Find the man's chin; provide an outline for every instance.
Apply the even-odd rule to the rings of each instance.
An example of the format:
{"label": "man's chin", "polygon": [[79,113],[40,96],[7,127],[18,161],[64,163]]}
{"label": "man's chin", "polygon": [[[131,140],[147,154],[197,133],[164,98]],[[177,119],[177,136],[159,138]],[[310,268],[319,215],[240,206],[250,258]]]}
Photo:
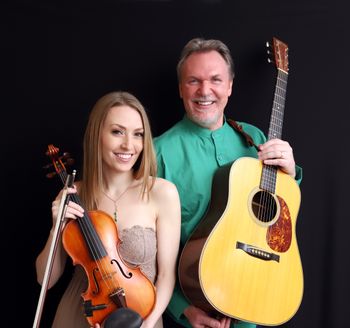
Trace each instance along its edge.
{"label": "man's chin", "polygon": [[218,120],[219,120],[217,116],[210,115],[196,115],[190,117],[192,121],[196,123],[198,125],[204,128],[211,129],[216,129],[218,125]]}
{"label": "man's chin", "polygon": [[202,119],[196,118],[192,120],[198,125],[204,128],[211,129],[211,127],[217,122],[215,121],[206,119]]}

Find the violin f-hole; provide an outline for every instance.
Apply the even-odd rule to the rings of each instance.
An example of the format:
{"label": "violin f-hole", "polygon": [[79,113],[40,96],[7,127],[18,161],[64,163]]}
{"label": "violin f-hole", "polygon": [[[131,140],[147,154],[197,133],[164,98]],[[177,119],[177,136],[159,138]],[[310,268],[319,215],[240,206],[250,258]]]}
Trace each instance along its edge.
{"label": "violin f-hole", "polygon": [[91,292],[95,295],[97,295],[98,294],[100,290],[99,285],[96,278],[96,272],[100,271],[99,270],[98,268],[94,268],[93,271],[93,277],[95,288],[95,290]]}
{"label": "violin f-hole", "polygon": [[113,259],[112,258],[111,263],[112,265],[114,261],[117,265],[120,271],[124,277],[128,279],[132,278],[133,275],[130,271],[128,274],[126,274],[121,266],[117,260]]}

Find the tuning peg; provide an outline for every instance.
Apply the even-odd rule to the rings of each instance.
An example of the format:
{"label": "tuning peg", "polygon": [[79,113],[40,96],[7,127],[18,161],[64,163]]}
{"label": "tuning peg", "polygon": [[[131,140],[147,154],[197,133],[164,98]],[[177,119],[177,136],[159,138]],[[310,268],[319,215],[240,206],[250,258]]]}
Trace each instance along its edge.
{"label": "tuning peg", "polygon": [[74,162],[74,160],[73,159],[69,159],[66,161],[62,162],[63,165],[67,167],[67,166],[71,166]]}
{"label": "tuning peg", "polygon": [[48,164],[44,166],[43,165],[43,169],[48,169],[54,165],[50,164],[52,163]]}
{"label": "tuning peg", "polygon": [[272,63],[273,61],[272,56],[273,58],[272,53],[272,47],[269,41],[266,41],[267,53],[267,59],[268,63]]}
{"label": "tuning peg", "polygon": [[65,159],[62,157],[60,159],[63,165],[67,165],[69,166],[73,164],[74,164],[74,160],[73,158],[69,158]]}
{"label": "tuning peg", "polygon": [[73,165],[75,161],[74,160],[73,158],[67,158],[66,162],[65,163],[65,164],[71,166],[69,165]]}
{"label": "tuning peg", "polygon": [[70,153],[66,152],[60,157],[60,160],[65,160],[65,164],[66,164],[70,165],[74,163],[74,159],[72,157],[71,159]]}
{"label": "tuning peg", "polygon": [[49,172],[51,173],[47,173],[46,176],[48,178],[52,178],[58,174],[55,172]]}
{"label": "tuning peg", "polygon": [[268,63],[273,63],[274,61],[272,52],[269,50],[267,52],[267,59]]}

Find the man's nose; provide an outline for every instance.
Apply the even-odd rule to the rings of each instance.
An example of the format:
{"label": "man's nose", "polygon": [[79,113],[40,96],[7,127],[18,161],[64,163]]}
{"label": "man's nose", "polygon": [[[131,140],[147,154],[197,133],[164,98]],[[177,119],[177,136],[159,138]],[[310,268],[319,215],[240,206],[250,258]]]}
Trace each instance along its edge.
{"label": "man's nose", "polygon": [[210,83],[207,81],[203,81],[200,85],[198,91],[201,96],[205,96],[210,94]]}

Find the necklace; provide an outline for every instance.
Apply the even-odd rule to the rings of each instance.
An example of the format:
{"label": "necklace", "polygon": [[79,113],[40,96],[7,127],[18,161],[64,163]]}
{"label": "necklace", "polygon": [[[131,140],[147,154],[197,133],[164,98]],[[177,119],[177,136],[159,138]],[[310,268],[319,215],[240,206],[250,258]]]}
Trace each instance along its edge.
{"label": "necklace", "polygon": [[111,197],[106,193],[102,190],[102,193],[109,199],[114,203],[114,211],[113,216],[116,223],[117,223],[117,216],[118,218],[117,211],[117,201],[128,191],[131,186],[131,184],[115,199],[114,199]]}

